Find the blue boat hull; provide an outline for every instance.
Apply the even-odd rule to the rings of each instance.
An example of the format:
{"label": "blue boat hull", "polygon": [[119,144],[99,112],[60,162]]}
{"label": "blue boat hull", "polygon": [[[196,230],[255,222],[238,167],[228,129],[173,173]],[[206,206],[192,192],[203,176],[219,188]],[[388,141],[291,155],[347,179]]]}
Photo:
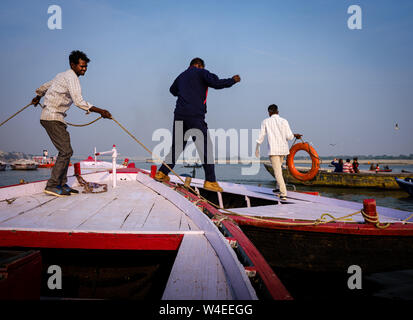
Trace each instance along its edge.
{"label": "blue boat hull", "polygon": [[407,192],[412,196],[413,196],[413,179],[409,178],[403,179],[395,178],[396,181],[401,188]]}

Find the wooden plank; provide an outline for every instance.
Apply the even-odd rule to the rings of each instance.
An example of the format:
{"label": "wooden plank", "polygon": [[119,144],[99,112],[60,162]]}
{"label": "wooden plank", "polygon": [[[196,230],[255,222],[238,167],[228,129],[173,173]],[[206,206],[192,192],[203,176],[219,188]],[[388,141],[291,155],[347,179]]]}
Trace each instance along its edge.
{"label": "wooden plank", "polygon": [[181,216],[183,215],[182,211],[175,207],[171,202],[167,200],[163,197],[158,197],[155,202],[146,220],[142,226],[142,230],[151,230],[155,228],[159,230],[179,230],[181,223]]}
{"label": "wooden plank", "polygon": [[[121,182],[115,193],[116,199],[103,208],[98,212],[80,224],[76,229],[85,230],[89,229],[104,230],[116,230],[122,228],[133,213],[138,214],[143,212],[139,212],[142,207],[141,204],[145,202],[153,203],[157,195],[150,190],[145,190],[134,181],[129,183]],[[111,189],[107,192],[113,192]],[[145,215],[146,211],[142,214]]]}
{"label": "wooden plank", "polygon": [[43,205],[39,205],[31,209],[21,213],[1,223],[0,227],[38,227],[42,225],[42,221],[50,216],[50,215],[55,214],[61,211],[66,212],[70,211],[71,205],[78,203],[79,199],[87,196],[81,195],[77,196],[72,196],[63,198],[59,198],[51,196],[47,196],[50,200],[45,201]]}
{"label": "wooden plank", "polygon": [[5,222],[9,220],[24,214],[32,210],[37,207],[44,205],[44,204],[52,201],[57,198],[53,198],[43,193],[34,195],[19,197],[9,204],[5,201],[0,202],[0,225]]}
{"label": "wooden plank", "polygon": [[36,221],[36,225],[40,227],[46,228],[69,229],[75,229],[88,219],[96,214],[116,199],[115,195],[102,193],[93,195],[92,194],[71,196],[63,200],[71,202],[68,205],[51,211],[52,207],[46,208],[50,213],[46,215],[43,215],[43,218]]}
{"label": "wooden plank", "polygon": [[156,193],[141,193],[140,196],[141,201],[135,204],[133,209],[128,215],[123,222],[120,227],[121,230],[141,230],[143,225],[148,217],[149,214],[158,196]]}
{"label": "wooden plank", "polygon": [[214,250],[204,235],[185,235],[180,247],[162,298],[164,300],[226,300],[233,299],[230,288],[227,282],[225,272]]}
{"label": "wooden plank", "polygon": [[[315,220],[321,218],[322,215],[327,213],[336,218],[342,217],[358,211],[362,208],[356,210],[347,208],[332,206],[316,203],[311,204],[299,203],[292,204],[280,205],[261,206],[246,208],[234,208],[230,211],[240,214],[248,216],[279,218],[306,220]],[[364,222],[364,219],[361,213],[354,215],[341,221],[354,222]],[[380,222],[397,222],[398,220],[393,218],[380,216]],[[325,216],[326,220],[332,219],[330,216]]]}
{"label": "wooden plank", "polygon": [[216,227],[197,207],[182,196],[170,188],[156,181],[144,174],[140,173],[137,176],[137,180],[143,184],[159,193],[171,201],[189,217],[197,226],[201,230],[205,231],[206,236],[220,259],[225,271],[229,283],[232,289],[232,293],[235,299],[248,300],[253,300],[257,299],[255,291],[246,275],[243,267],[238,260],[236,254]]}
{"label": "wooden plank", "polygon": [[189,230],[187,231],[194,230],[199,230],[199,228],[195,225],[193,221],[186,216],[187,215],[182,214],[181,217],[181,221],[180,225],[179,230],[184,231]]}

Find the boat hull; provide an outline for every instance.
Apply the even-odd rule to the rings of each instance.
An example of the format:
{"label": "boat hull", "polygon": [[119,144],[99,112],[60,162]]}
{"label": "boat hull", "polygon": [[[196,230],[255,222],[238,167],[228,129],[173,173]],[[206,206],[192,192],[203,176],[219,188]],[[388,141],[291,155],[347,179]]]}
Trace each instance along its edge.
{"label": "boat hull", "polygon": [[413,184],[412,179],[410,182],[403,179],[396,178],[395,180],[400,187],[412,196],[413,196]]}
{"label": "boat hull", "polygon": [[[413,174],[409,173],[345,173],[329,172],[325,170],[320,170],[312,181],[302,181],[293,177],[288,169],[283,169],[283,176],[287,183],[300,185],[317,186],[342,187],[355,188],[368,188],[381,189],[396,190],[400,188],[395,179],[395,177],[404,178],[408,177],[413,178]],[[274,174],[272,166],[264,163],[264,165],[267,171],[273,176]]]}
{"label": "boat hull", "polygon": [[395,235],[386,236],[316,232],[264,228],[243,224],[242,229],[245,233],[249,237],[273,268],[293,268],[298,270],[332,272],[347,272],[349,265],[359,265],[363,271],[369,273],[408,269],[413,268],[413,236],[404,237]]}
{"label": "boat hull", "polygon": [[37,165],[21,165],[17,164],[15,165],[11,165],[11,168],[14,170],[35,170],[37,169]]}

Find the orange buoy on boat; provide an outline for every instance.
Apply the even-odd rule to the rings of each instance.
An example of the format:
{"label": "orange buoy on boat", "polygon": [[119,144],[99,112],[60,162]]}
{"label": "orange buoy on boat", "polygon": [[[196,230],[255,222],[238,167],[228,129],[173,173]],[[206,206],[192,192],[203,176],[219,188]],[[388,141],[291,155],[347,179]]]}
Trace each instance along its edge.
{"label": "orange buoy on boat", "polygon": [[[319,158],[317,153],[313,147],[311,147],[309,143],[297,143],[291,147],[289,155],[287,157],[287,165],[289,170],[293,177],[301,181],[307,181],[311,180],[315,177],[319,170],[319,165],[320,163]],[[312,162],[312,167],[308,172],[304,173],[300,172],[295,168],[294,161],[295,154],[301,150],[306,151],[310,155]]]}

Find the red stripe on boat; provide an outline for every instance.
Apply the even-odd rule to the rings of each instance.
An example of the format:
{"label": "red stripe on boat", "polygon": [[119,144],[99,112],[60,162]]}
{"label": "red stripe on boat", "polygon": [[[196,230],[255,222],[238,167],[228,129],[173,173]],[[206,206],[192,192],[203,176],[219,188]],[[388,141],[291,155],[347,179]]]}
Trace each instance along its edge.
{"label": "red stripe on boat", "polygon": [[127,250],[178,250],[184,234],[131,234],[101,233],[79,232],[80,233],[64,232],[34,231],[4,230],[0,230],[0,247],[21,247],[44,248],[88,249],[104,249]]}

